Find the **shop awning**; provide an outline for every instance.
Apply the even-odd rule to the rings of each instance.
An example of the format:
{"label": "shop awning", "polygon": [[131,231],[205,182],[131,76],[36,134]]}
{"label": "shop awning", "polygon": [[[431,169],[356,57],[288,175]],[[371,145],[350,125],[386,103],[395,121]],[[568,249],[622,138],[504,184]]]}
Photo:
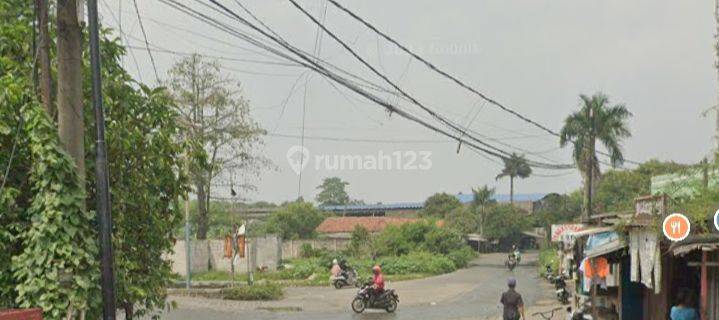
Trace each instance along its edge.
{"label": "shop awning", "polygon": [[627,247],[627,244],[620,239],[618,239],[613,241],[597,247],[590,250],[585,250],[585,256],[588,258],[592,258],[601,256],[615,252],[623,249]]}
{"label": "shop awning", "polygon": [[614,231],[614,227],[598,227],[596,228],[591,228],[575,232],[572,232],[568,233],[568,235],[575,238],[579,238],[590,235],[604,232],[613,231]]}
{"label": "shop awning", "polygon": [[676,256],[680,256],[685,255],[691,252],[696,250],[707,251],[712,251],[719,250],[719,234],[707,234],[703,235],[692,235],[681,241],[673,243],[669,248],[669,252],[671,252]]}

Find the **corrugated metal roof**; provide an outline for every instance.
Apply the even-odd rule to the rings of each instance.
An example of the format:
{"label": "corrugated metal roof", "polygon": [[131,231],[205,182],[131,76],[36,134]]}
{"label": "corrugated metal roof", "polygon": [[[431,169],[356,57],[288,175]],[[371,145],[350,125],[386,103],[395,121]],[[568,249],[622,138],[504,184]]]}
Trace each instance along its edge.
{"label": "corrugated metal roof", "polygon": [[[514,202],[534,201],[538,201],[544,198],[548,194],[544,193],[530,193],[526,194],[514,194]],[[455,195],[458,200],[463,203],[468,203],[472,202],[473,198],[473,194],[471,192],[467,194],[463,193]],[[510,194],[496,194],[493,196],[493,200],[502,203],[510,201]]]}
{"label": "corrugated metal roof", "polygon": [[348,205],[342,205],[320,206],[319,209],[325,211],[341,212],[344,211],[354,211],[395,210],[419,209],[423,208],[423,203],[419,202],[406,202],[404,203],[376,204]]}

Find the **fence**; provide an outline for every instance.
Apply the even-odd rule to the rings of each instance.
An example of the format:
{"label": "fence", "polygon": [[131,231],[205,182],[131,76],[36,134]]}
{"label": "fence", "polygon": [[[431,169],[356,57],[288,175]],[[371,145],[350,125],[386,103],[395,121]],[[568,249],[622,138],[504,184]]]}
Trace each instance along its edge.
{"label": "fence", "polygon": [[300,249],[303,244],[310,244],[313,249],[327,249],[331,251],[338,251],[346,249],[349,244],[350,240],[348,239],[312,239],[310,240],[285,240],[282,244],[282,257],[285,259],[292,258],[296,258],[300,256]]}
{"label": "fence", "polygon": [[[241,273],[247,272],[248,264],[253,268],[263,268],[271,271],[276,270],[282,258],[282,240],[278,237],[273,235],[269,235],[264,237],[250,238],[244,258],[235,258],[235,271]],[[194,240],[190,242],[190,264],[192,273],[204,272],[210,270],[227,271],[231,271],[231,258],[224,258],[224,240],[216,240]],[[175,243],[174,252],[167,257],[172,261],[172,272],[183,276],[187,274],[187,259],[185,241],[179,240]],[[247,259],[250,259],[249,264]]]}

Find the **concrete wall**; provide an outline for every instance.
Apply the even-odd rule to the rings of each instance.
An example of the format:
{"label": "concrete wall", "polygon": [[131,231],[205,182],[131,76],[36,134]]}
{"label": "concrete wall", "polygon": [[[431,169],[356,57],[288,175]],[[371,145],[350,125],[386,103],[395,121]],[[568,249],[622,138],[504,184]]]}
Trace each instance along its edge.
{"label": "concrete wall", "polygon": [[315,249],[323,248],[332,251],[337,251],[344,250],[348,245],[350,241],[349,239],[312,239],[310,240],[286,240],[282,242],[282,256],[284,259],[295,258],[299,257],[300,253],[300,248],[303,244],[308,243]]}
{"label": "concrete wall", "polygon": [[[249,239],[249,245],[245,247],[246,252],[244,258],[235,258],[235,271],[239,273],[247,272],[248,264],[248,258],[250,259],[249,264],[253,269],[266,267],[269,270],[276,270],[278,265],[282,258],[282,242],[279,237],[272,235],[262,237]],[[212,240],[195,240],[191,241],[191,259],[192,273],[204,272],[210,270],[217,270],[231,272],[232,264],[231,258],[224,258],[224,240]],[[172,272],[182,275],[186,275],[187,269],[187,259],[185,241],[179,240],[175,243],[174,252],[167,257],[172,261]]]}

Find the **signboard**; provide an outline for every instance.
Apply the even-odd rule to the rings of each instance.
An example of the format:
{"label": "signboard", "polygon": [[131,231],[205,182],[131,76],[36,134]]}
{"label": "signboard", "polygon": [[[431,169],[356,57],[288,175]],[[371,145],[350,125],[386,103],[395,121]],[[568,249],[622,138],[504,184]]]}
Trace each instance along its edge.
{"label": "signboard", "polygon": [[662,216],[666,214],[667,210],[667,196],[664,194],[656,196],[648,196],[640,197],[635,199],[635,216],[646,215],[657,215]]}
{"label": "signboard", "polygon": [[553,224],[551,227],[551,242],[558,242],[562,241],[562,235],[570,232],[574,232],[581,231],[586,228],[584,224]]}

